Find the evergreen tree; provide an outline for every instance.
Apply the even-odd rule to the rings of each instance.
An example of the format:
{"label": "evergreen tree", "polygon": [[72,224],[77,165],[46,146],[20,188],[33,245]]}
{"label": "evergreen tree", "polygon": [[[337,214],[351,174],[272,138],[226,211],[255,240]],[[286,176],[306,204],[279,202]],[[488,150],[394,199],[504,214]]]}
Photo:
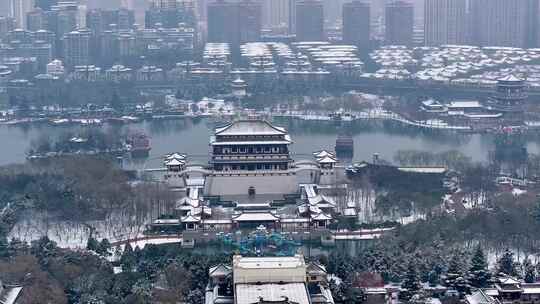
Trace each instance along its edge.
{"label": "evergreen tree", "polygon": [[536,222],[536,224],[540,224],[540,201],[538,201],[534,207],[533,207],[531,211],[531,215],[534,219]]}
{"label": "evergreen tree", "polygon": [[504,253],[497,263],[497,271],[500,273],[505,274],[511,276],[517,276],[517,270],[515,266],[516,266],[514,260],[514,254],[508,249],[506,249]]}
{"label": "evergreen tree", "polygon": [[418,277],[416,268],[414,262],[411,261],[408,266],[407,272],[405,277],[402,283],[401,288],[405,290],[400,292],[399,297],[401,300],[408,301],[416,294],[421,290],[421,285]]}
{"label": "evergreen tree", "polygon": [[478,288],[482,288],[486,287],[491,276],[491,275],[488,269],[488,265],[483,251],[480,244],[476,249],[471,260],[471,266],[469,270],[469,281],[471,286]]}
{"label": "evergreen tree", "polygon": [[463,265],[462,258],[463,254],[460,252],[456,252],[453,256],[449,264],[449,267],[446,276],[445,284],[446,286],[455,290],[459,292],[461,296],[469,292],[469,285],[465,277],[464,271],[465,265]]}
{"label": "evergreen tree", "polygon": [[0,236],[0,258],[8,258],[10,255],[9,244],[7,238],[4,236]]}
{"label": "evergreen tree", "polygon": [[99,251],[99,243],[94,237],[90,236],[87,241],[87,244],[86,249],[89,250],[97,252]]}
{"label": "evergreen tree", "polygon": [[524,277],[524,281],[527,283],[532,283],[536,282],[536,268],[528,258],[523,262]]}
{"label": "evergreen tree", "polygon": [[111,245],[107,238],[103,238],[99,245],[99,253],[103,255],[108,256],[109,254],[109,250],[111,247]]}
{"label": "evergreen tree", "polygon": [[186,303],[189,304],[203,304],[204,302],[204,292],[201,290],[197,288],[198,289],[194,289],[189,292],[186,297]]}
{"label": "evergreen tree", "polygon": [[123,271],[131,272],[135,266],[136,264],[136,257],[134,252],[129,242],[125,246],[123,254],[120,260],[121,265]]}

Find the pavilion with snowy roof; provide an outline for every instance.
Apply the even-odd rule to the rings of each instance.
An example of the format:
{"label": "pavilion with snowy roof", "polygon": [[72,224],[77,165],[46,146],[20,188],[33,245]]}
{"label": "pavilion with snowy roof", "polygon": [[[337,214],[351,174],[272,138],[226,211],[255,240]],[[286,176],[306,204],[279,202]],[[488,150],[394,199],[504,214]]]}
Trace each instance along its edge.
{"label": "pavilion with snowy roof", "polygon": [[496,91],[493,97],[492,107],[498,111],[505,113],[505,118],[507,119],[520,120],[524,110],[524,105],[528,97],[528,86],[525,80],[512,74],[510,74],[497,80]]}
{"label": "pavilion with snowy roof", "polygon": [[313,184],[306,184],[300,185],[301,193],[301,199],[311,206],[316,206],[321,209],[326,210],[330,210],[336,207],[336,203],[332,198],[325,195],[319,193],[317,186]]}
{"label": "pavilion with snowy roof", "polygon": [[201,217],[199,216],[194,216],[190,214],[181,218],[181,222],[184,224],[184,228],[186,231],[190,231],[197,230],[200,222],[201,222]]}
{"label": "pavilion with snowy roof", "polygon": [[233,215],[232,220],[234,224],[235,224],[237,228],[253,228],[261,226],[261,225],[269,229],[274,229],[278,227],[280,219],[279,217],[271,212],[264,212],[260,211],[252,212],[245,211],[237,215]]}
{"label": "pavilion with snowy roof", "polygon": [[187,156],[185,154],[177,153],[179,152],[174,152],[174,153],[166,155],[165,158],[166,161],[169,160],[175,159],[180,160],[185,160]]}
{"label": "pavilion with snowy roof", "polygon": [[335,153],[330,152],[326,150],[322,150],[320,151],[314,152],[313,154],[316,159],[321,159],[326,157],[330,157],[335,159]]}
{"label": "pavilion with snowy roof", "polygon": [[173,159],[167,160],[165,161],[165,165],[169,171],[181,171],[184,167],[186,163],[185,161],[174,158]]}
{"label": "pavilion with snowy roof", "polygon": [[[230,265],[219,264],[210,268],[208,274],[210,278],[206,291],[205,304],[253,304],[257,303],[264,304],[333,304],[334,302],[332,294],[328,286],[326,269],[322,265],[315,263],[306,263],[303,256],[298,254],[293,256],[284,256],[272,257],[268,256],[258,257],[246,257],[238,255],[234,256]],[[225,290],[231,290],[232,293],[225,294]]]}

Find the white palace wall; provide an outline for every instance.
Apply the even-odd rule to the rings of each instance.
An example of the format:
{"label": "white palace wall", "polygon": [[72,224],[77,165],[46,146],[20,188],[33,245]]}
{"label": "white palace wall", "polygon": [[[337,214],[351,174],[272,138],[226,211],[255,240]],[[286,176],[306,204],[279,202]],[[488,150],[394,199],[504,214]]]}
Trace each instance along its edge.
{"label": "white palace wall", "polygon": [[298,192],[298,186],[296,176],[291,174],[277,174],[269,175],[268,172],[265,176],[252,174],[246,175],[211,175],[206,177],[205,186],[205,195],[247,195],[250,187],[254,187],[256,194],[292,194]]}

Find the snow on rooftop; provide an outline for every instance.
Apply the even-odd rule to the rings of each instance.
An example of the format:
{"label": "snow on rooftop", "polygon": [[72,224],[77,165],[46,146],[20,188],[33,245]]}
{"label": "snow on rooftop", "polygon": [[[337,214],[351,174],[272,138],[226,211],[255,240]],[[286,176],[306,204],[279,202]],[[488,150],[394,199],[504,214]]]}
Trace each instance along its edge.
{"label": "snow on rooftop", "polygon": [[279,218],[273,214],[268,212],[246,212],[234,217],[233,216],[233,221],[237,222],[248,221],[277,221]]}
{"label": "snow on rooftop", "polygon": [[284,135],[288,132],[283,128],[275,126],[266,121],[262,120],[240,120],[232,123],[224,127],[217,128],[214,134],[223,136],[246,135]]}
{"label": "snow on rooftop", "polygon": [[315,152],[313,153],[316,158],[323,158],[328,156],[333,157],[335,157],[334,154],[325,150],[321,150],[323,151]]}
{"label": "snow on rooftop", "polygon": [[188,216],[182,217],[181,221],[185,223],[189,223],[200,222],[201,218],[199,217],[194,216],[190,215],[186,215]]}
{"label": "snow on rooftop", "polygon": [[284,284],[237,284],[235,292],[236,302],[238,304],[246,304],[259,303],[261,300],[269,302],[277,302],[282,301],[286,298],[293,303],[304,304],[309,304],[310,302],[306,287],[304,283],[288,283]]}
{"label": "snow on rooftop", "polygon": [[168,166],[180,166],[185,164],[185,161],[179,160],[174,158],[174,159],[169,160],[164,163]]}
{"label": "snow on rooftop", "polygon": [[305,262],[302,256],[296,255],[295,256],[281,257],[249,257],[235,256],[234,261],[233,259],[234,268],[254,269],[289,268],[295,268],[300,267],[305,265]]}
{"label": "snow on rooftop", "polygon": [[24,287],[15,287],[11,288],[6,288],[4,295],[0,295],[0,303],[5,304],[15,304],[16,301],[19,295],[23,288]]}
{"label": "snow on rooftop", "polygon": [[479,101],[452,101],[451,103],[447,105],[450,108],[481,108],[482,106]]}
{"label": "snow on rooftop", "polygon": [[181,154],[177,152],[171,154],[166,156],[167,161],[168,160],[175,159],[182,160],[186,158],[186,155],[185,154]]}
{"label": "snow on rooftop", "polygon": [[332,218],[332,216],[324,213],[318,213],[320,214],[313,215],[312,218],[314,220],[331,220]]}
{"label": "snow on rooftop", "polygon": [[540,284],[538,283],[525,283],[521,285],[524,294],[540,294]]}
{"label": "snow on rooftop", "polygon": [[398,167],[398,170],[404,172],[423,173],[432,173],[441,174],[446,172],[447,171],[446,167]]}
{"label": "snow on rooftop", "polygon": [[499,79],[498,80],[498,81],[513,82],[520,82],[524,80],[520,78],[519,78],[512,74],[511,74],[509,75],[508,75]]}
{"label": "snow on rooftop", "polygon": [[329,156],[326,156],[326,157],[318,159],[317,160],[318,163],[324,164],[333,163],[337,163],[337,161],[333,158]]}

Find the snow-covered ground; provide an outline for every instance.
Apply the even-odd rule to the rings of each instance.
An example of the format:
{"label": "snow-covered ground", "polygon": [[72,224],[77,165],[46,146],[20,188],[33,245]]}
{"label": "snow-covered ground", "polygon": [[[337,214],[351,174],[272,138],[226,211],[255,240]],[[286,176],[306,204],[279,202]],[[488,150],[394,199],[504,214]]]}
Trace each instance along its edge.
{"label": "snow-covered ground", "polygon": [[30,242],[46,235],[61,247],[68,248],[85,248],[89,237],[91,234],[97,239],[107,238],[111,242],[119,241],[141,237],[145,228],[145,224],[150,222],[150,215],[137,218],[123,211],[118,211],[110,214],[103,220],[79,222],[69,221],[58,219],[51,219],[42,213],[30,212],[24,214],[22,219],[14,226],[8,236],[10,238],[16,238],[22,241]]}
{"label": "snow-covered ground", "polygon": [[374,190],[362,190],[360,189],[355,191],[349,191],[347,195],[347,201],[355,203],[358,210],[358,218],[360,223],[366,223],[390,221],[398,222],[404,225],[425,218],[425,215],[414,211],[407,215],[404,215],[399,212],[390,212],[390,214],[384,215],[379,212],[377,212],[375,202],[377,195]]}
{"label": "snow-covered ground", "polygon": [[163,237],[161,238],[156,238],[139,240],[130,242],[131,247],[133,248],[138,247],[142,249],[143,248],[147,245],[154,244],[154,245],[167,244],[181,243],[183,238],[179,237]]}

